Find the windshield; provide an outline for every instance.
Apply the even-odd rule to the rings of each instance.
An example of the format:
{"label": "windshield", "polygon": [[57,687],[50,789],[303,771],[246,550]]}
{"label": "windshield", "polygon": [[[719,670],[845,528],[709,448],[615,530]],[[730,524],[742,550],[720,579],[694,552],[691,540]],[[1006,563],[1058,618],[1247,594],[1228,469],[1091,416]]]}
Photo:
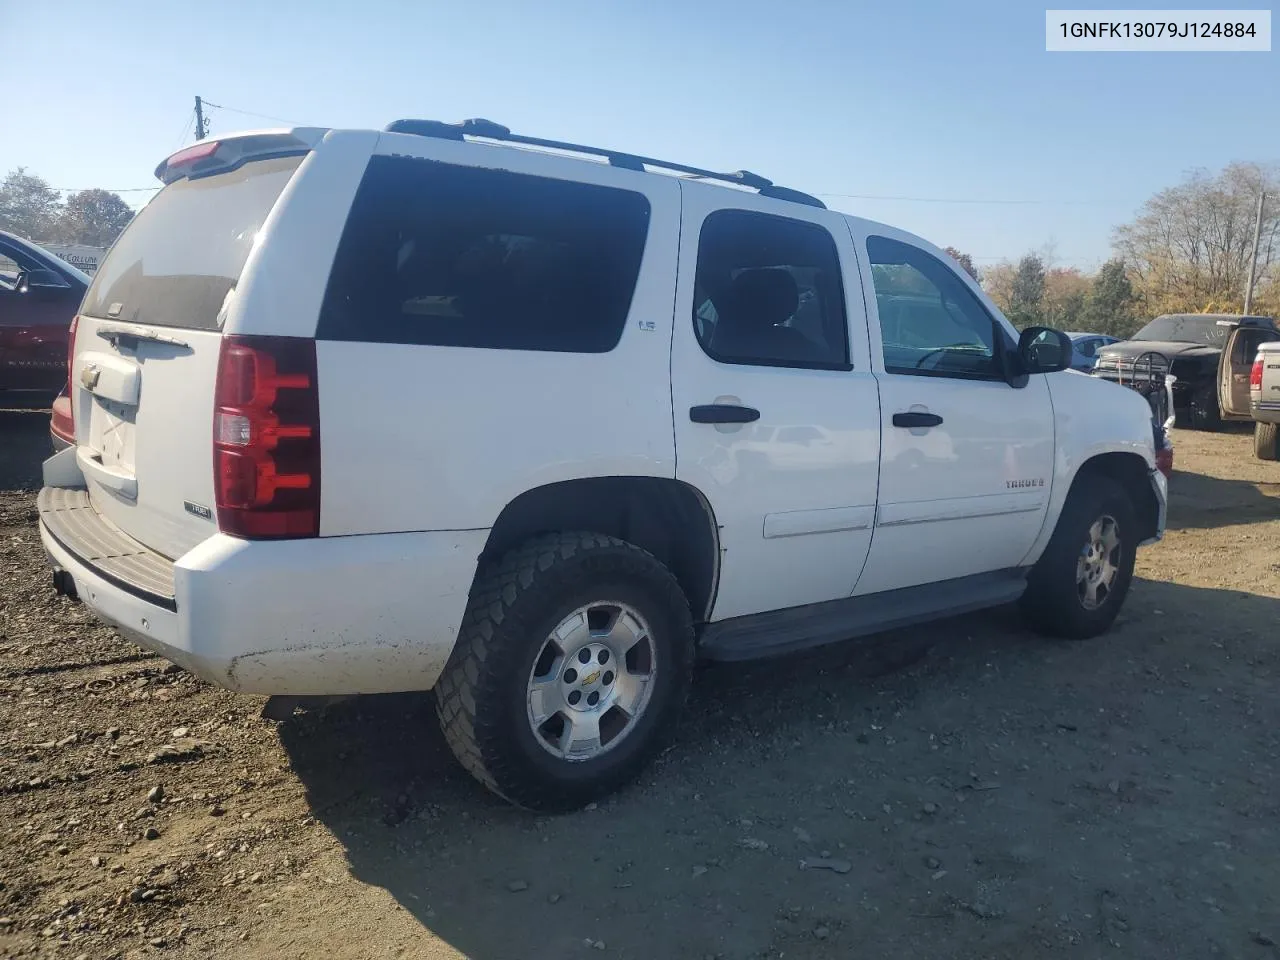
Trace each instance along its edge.
{"label": "windshield", "polygon": [[1216,347],[1223,347],[1232,328],[1232,325],[1223,325],[1221,317],[1206,315],[1183,314],[1159,316],[1151,321],[1130,339],[1137,340],[1184,342]]}

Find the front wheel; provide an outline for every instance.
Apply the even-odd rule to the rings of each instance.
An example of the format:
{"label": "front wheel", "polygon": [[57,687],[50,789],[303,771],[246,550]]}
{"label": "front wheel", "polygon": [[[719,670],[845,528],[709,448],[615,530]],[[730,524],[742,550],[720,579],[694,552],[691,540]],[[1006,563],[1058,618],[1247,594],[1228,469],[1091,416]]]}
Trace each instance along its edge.
{"label": "front wheel", "polygon": [[453,653],[436,687],[437,711],[447,741],[462,765],[491,790],[517,805],[540,810],[569,810],[605,795],[634,778],[671,736],[690,685],[694,654],[693,628],[687,600],[671,573],[651,555],[630,543],[595,533],[559,533],[535,538],[516,548],[478,577]]}
{"label": "front wheel", "polygon": [[1277,434],[1277,424],[1271,423],[1255,422],[1254,444],[1256,457],[1261,460],[1274,461],[1280,458],[1280,445]]}
{"label": "front wheel", "polygon": [[1118,614],[1131,583],[1138,537],[1134,506],[1122,486],[1102,475],[1086,475],[1075,480],[1049,543],[1028,578],[1028,586],[1020,602],[1025,618],[1040,632],[1067,639],[1087,639],[1107,631]]}

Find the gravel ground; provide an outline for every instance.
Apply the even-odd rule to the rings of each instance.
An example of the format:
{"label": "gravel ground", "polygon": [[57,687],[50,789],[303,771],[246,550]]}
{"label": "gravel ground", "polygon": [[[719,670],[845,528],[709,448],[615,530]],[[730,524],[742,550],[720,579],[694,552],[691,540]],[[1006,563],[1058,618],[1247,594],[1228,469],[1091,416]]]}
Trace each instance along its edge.
{"label": "gravel ground", "polygon": [[1134,590],[1114,632],[1093,643],[1057,644],[1031,637],[1005,610],[772,663],[704,669],[697,680],[679,743],[632,790],[574,815],[540,819],[503,806],[458,770],[441,741],[426,696],[358,699],[278,725],[258,718],[262,700],[223,693],[143,652],[51,590],[35,527],[34,495],[48,422],[37,412],[0,412],[0,956],[312,958],[454,957],[497,958],[1032,957],[1280,957],[1280,933],[1280,702],[1275,695],[1280,578],[1280,466],[1254,461],[1247,433],[1178,434],[1169,537],[1140,555]]}

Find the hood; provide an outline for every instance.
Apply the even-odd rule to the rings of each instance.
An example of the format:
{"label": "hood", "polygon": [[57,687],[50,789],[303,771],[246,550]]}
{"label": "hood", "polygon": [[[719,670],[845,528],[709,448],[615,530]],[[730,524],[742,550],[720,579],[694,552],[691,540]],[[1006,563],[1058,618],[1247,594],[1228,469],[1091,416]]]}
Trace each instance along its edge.
{"label": "hood", "polygon": [[1098,350],[1099,359],[1118,359],[1131,360],[1149,352],[1159,353],[1169,358],[1178,357],[1216,357],[1221,354],[1221,348],[1196,343],[1179,341],[1129,340],[1109,345]]}

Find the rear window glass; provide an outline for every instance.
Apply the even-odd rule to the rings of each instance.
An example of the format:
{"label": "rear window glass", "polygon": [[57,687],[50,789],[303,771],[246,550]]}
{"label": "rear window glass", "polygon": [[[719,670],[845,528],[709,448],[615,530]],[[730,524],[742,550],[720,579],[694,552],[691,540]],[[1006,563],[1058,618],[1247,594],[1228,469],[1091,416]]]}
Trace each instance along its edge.
{"label": "rear window glass", "polygon": [[587,184],[410,158],[374,157],[355,199],[333,267],[317,334],[321,339],[603,354],[619,342],[635,289],[649,223],[649,202],[641,193]]}
{"label": "rear window glass", "polygon": [[259,230],[304,157],[294,156],[248,162],[233,171],[195,179],[180,179],[162,189],[139,213],[114,244],[86,294],[83,312],[92,316],[162,326],[212,330],[221,327],[224,304],[237,283]]}

